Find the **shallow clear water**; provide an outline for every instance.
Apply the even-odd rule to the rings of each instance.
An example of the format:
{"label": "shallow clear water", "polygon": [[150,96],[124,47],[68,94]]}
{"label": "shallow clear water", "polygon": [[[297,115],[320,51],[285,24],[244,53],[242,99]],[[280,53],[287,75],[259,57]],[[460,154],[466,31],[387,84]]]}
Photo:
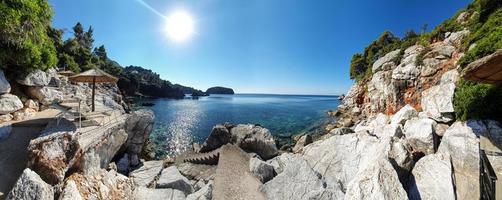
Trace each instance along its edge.
{"label": "shallow clear water", "polygon": [[326,117],[326,110],[337,108],[339,101],[336,96],[285,95],[253,94],[236,94],[234,95],[213,95],[206,97],[201,97],[196,100],[190,98],[186,98],[181,100],[165,99],[160,99],[148,101],[156,104],[151,109],[155,112],[156,118],[155,126],[151,138],[157,147],[157,156],[161,156],[167,154],[175,154],[181,152],[190,147],[192,142],[197,142],[202,143],[209,134],[213,126],[219,123],[229,122],[234,124],[243,123],[259,124],[269,129],[274,136],[279,137],[287,137],[294,134],[300,133],[310,128],[315,124]]}

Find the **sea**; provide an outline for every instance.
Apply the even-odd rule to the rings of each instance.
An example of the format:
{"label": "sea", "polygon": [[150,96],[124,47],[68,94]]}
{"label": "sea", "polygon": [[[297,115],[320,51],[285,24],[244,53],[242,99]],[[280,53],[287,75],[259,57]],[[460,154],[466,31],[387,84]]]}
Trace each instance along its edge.
{"label": "sea", "polygon": [[214,95],[195,98],[189,96],[183,99],[160,99],[140,100],[139,105],[154,104],[148,108],[153,110],[155,114],[154,130],[150,135],[150,139],[155,145],[156,156],[161,158],[167,155],[176,155],[192,147],[192,143],[196,142],[202,144],[216,124],[227,123],[237,124],[242,123],[258,124],[270,130],[276,140],[291,138],[292,135],[306,133],[327,120],[327,111],[336,109],[340,102],[337,96],[313,95],[289,95],[267,94],[250,94]]}

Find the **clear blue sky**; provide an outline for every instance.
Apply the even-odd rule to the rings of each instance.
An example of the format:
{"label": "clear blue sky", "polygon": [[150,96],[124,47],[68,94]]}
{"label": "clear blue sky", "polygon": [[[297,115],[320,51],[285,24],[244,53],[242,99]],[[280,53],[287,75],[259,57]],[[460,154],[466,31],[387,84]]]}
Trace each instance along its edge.
{"label": "clear blue sky", "polygon": [[271,0],[143,0],[157,11],[166,15],[174,10],[183,9],[190,13],[196,21],[196,35],[184,43],[176,43],[169,40],[164,31],[165,20],[135,0],[48,0],[55,10],[54,27],[70,29],[78,20],[85,26],[93,25],[94,30],[95,46],[104,44],[108,51],[108,55],[123,66],[136,65],[151,69],[170,81],[204,90],[214,85],[231,87],[239,93],[337,94],[346,93],[353,82],[349,78],[349,65],[351,57],[354,53],[359,52],[385,30],[389,30],[401,37],[407,29],[419,30],[423,24],[428,24],[430,29],[454,14],[457,10],[466,6],[471,1],[463,0],[320,0],[313,1]]}

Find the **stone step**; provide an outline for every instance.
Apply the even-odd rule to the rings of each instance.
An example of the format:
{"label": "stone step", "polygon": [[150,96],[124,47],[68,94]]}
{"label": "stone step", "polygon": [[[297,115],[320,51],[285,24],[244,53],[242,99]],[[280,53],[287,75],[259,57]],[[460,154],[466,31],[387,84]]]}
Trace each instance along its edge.
{"label": "stone step", "polygon": [[188,155],[183,159],[183,162],[188,162],[196,164],[215,165],[219,164],[218,163],[219,158],[220,154],[220,148],[210,152],[204,153],[200,153],[196,154]]}
{"label": "stone step", "polygon": [[214,200],[236,199],[259,200],[264,200],[266,199],[263,193],[259,189],[262,184],[256,177],[252,175],[249,169],[249,156],[242,150],[238,147],[233,145],[225,145],[221,147],[220,157],[214,180],[215,184],[214,190],[212,195]]}

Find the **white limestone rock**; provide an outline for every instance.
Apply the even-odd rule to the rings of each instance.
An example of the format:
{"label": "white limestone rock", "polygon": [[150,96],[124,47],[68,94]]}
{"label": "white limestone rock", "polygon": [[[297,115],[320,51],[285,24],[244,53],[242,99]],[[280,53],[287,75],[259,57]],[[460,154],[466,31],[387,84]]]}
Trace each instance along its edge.
{"label": "white limestone rock", "polygon": [[28,87],[26,90],[26,94],[31,98],[33,98],[37,100],[44,105],[49,105],[55,102],[59,102],[63,100],[63,93],[60,91],[54,88],[50,87]]}
{"label": "white limestone rock", "polygon": [[404,132],[406,140],[412,148],[414,152],[421,152],[425,154],[433,154],[435,149],[434,144],[434,127],[437,123],[433,120],[425,118],[421,119],[417,118],[414,118],[407,121],[404,126]]}
{"label": "white limestone rock", "polygon": [[454,181],[455,183],[457,199],[477,199],[480,197],[479,174],[480,167],[479,165],[480,161],[479,154],[479,140],[470,125],[462,122],[456,122],[447,129],[442,139],[437,153],[450,156],[453,164]]}
{"label": "white limestone rock", "polygon": [[269,130],[263,127],[251,124],[239,124],[231,129],[230,131],[232,138],[232,143],[238,145],[242,149],[247,152],[253,152],[257,154],[264,159],[269,159],[277,155],[278,151],[274,140]]}
{"label": "white limestone rock", "polygon": [[[264,192],[268,199],[285,199],[296,200],[313,198],[314,199],[331,199],[334,195],[322,195],[326,190],[326,186],[324,182],[320,177],[301,156],[292,154],[287,164],[282,172],[273,179],[267,182],[261,187],[261,191]],[[337,193],[338,197],[342,197],[343,193]]]}
{"label": "white limestone rock", "polygon": [[361,171],[357,174],[353,181],[348,184],[347,189],[344,200],[352,200],[375,199],[407,199],[407,193],[403,188],[394,169],[387,159],[381,159],[375,163],[368,165]]}
{"label": "white limestone rock", "polygon": [[419,160],[415,165],[412,172],[413,177],[410,181],[409,186],[409,198],[413,200],[428,199],[454,200],[455,196],[454,187],[452,181],[453,178],[451,162],[449,156],[444,155],[440,154],[432,154],[424,157]]}
{"label": "white limestone rock", "polygon": [[21,175],[12,189],[7,196],[7,200],[29,199],[46,200],[54,200],[54,192],[52,186],[43,181],[38,174],[34,172],[28,168],[26,168]]}
{"label": "white limestone rock", "polygon": [[383,70],[390,70],[392,65],[392,63],[395,67],[395,63],[393,61],[399,54],[400,53],[400,49],[398,49],[388,53],[384,56],[380,58],[373,63],[372,69],[373,73]]}
{"label": "white limestone rock", "polygon": [[182,191],[185,195],[187,195],[193,192],[193,188],[188,179],[181,174],[176,167],[177,166],[170,166],[170,167],[163,169],[161,174],[158,180],[157,179],[156,187],[159,188],[170,188]]}
{"label": "white limestone rock", "polygon": [[439,122],[445,122],[445,123],[453,121],[454,119],[453,115],[454,111],[453,104],[453,100],[455,88],[455,83],[447,83],[445,84],[441,84],[430,88],[422,92],[421,106],[428,117],[433,119]]}
{"label": "white limestone rock", "polygon": [[391,124],[403,124],[408,120],[410,119],[418,116],[418,113],[411,105],[407,104],[391,117]]}
{"label": "white limestone rock", "polygon": [[22,85],[29,86],[40,86],[38,87],[46,86],[49,84],[50,78],[47,73],[41,70],[38,69],[33,72],[32,72],[27,75],[22,79],[18,79],[17,82]]}
{"label": "white limestone rock", "polygon": [[137,187],[134,191],[134,200],[185,200],[185,195],[181,191],[169,188],[156,189],[143,187]]}
{"label": "white limestone rock", "polygon": [[452,70],[450,70],[444,73],[441,77],[440,83],[442,84],[455,83],[457,82],[459,78],[459,74],[458,70],[454,69]]}
{"label": "white limestone rock", "polygon": [[137,169],[130,172],[129,176],[133,181],[136,186],[145,187],[149,186],[161,172],[163,168],[163,161],[147,161],[142,163],[144,165]]}
{"label": "white limestone rock", "polygon": [[23,104],[20,99],[16,96],[11,94],[2,94],[4,95],[0,95],[0,115],[2,115],[12,113],[22,108],[23,108]]}

